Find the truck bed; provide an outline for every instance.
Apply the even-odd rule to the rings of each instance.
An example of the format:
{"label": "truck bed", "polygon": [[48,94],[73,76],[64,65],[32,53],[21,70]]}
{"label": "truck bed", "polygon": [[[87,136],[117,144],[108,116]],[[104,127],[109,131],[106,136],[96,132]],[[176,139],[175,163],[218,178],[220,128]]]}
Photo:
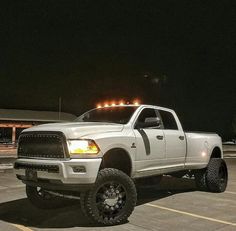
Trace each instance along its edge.
{"label": "truck bed", "polygon": [[[187,143],[186,142],[187,148],[187,153],[185,162],[185,166],[188,167],[194,166],[194,168],[197,168],[202,167],[202,168],[206,167],[209,161],[209,159],[213,149],[217,146],[219,147],[219,144],[221,144],[221,138],[216,133],[202,132],[185,132],[186,139]],[[220,146],[221,152],[222,154],[222,146]]]}

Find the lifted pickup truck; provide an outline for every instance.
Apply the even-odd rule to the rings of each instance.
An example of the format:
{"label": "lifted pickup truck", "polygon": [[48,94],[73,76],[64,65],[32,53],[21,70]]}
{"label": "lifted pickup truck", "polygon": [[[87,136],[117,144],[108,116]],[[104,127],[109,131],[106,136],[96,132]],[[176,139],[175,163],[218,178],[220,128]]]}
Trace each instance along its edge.
{"label": "lifted pickup truck", "polygon": [[59,206],[63,203],[60,196],[71,197],[79,195],[82,210],[84,214],[96,222],[107,225],[114,225],[125,221],[131,214],[136,204],[137,196],[135,182],[139,179],[147,179],[147,177],[158,180],[164,174],[180,174],[188,172],[195,176],[196,185],[201,190],[213,192],[222,192],[226,189],[228,177],[227,167],[223,157],[221,138],[217,134],[184,132],[177,116],[173,110],[156,106],[146,105],[125,105],[123,106],[108,106],[90,110],[79,117],[73,122],[40,125],[24,130],[20,136],[18,148],[18,158],[14,166],[18,178],[25,183],[27,196],[34,205],[41,208],[50,208]]}

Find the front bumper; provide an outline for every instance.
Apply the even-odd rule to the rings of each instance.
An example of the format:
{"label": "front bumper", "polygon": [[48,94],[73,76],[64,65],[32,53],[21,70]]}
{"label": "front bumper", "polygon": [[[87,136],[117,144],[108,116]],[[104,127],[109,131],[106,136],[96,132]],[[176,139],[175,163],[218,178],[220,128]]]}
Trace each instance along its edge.
{"label": "front bumper", "polygon": [[[66,160],[32,159],[17,159],[15,163],[15,172],[19,180],[20,179],[26,183],[32,181],[26,177],[26,172],[28,168],[36,172],[37,176],[31,183],[37,185],[37,182],[43,182],[41,181],[48,182],[59,182],[63,185],[64,184],[69,186],[76,185],[86,185],[95,183],[100,166],[102,159],[100,158],[96,158],[92,159],[72,159]],[[82,171],[77,171],[78,169],[82,169]]]}

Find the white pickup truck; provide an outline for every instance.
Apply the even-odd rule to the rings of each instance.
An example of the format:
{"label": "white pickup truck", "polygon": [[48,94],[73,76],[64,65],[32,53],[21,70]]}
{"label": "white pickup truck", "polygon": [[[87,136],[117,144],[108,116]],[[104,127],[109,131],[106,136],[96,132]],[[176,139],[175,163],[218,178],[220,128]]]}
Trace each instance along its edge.
{"label": "white pickup truck", "polygon": [[214,192],[222,192],[226,189],[228,177],[227,167],[223,157],[221,138],[216,134],[184,132],[177,116],[173,110],[161,107],[148,105],[120,105],[97,108],[89,111],[80,116],[73,122],[40,125],[24,130],[20,136],[18,148],[18,158],[14,165],[17,177],[25,183],[27,196],[32,203],[40,208],[50,208],[59,206],[63,203],[60,196],[71,197],[80,196],[81,207],[84,214],[96,222],[106,225],[114,225],[125,221],[131,214],[136,204],[137,196],[135,182],[139,179],[156,179],[156,183],[163,174],[175,174],[182,175],[187,172],[195,176],[196,185],[199,189]]}

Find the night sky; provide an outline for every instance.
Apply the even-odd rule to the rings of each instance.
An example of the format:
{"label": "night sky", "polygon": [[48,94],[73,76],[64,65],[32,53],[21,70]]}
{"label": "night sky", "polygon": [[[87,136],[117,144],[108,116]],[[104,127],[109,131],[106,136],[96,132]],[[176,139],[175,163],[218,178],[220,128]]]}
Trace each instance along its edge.
{"label": "night sky", "polygon": [[58,99],[62,96],[62,111],[78,114],[93,107],[99,102],[110,100],[123,99],[128,102],[139,97],[142,103],[159,105],[173,108],[178,114],[186,130],[197,130],[216,131],[226,139],[234,137],[232,122],[236,115],[236,7],[234,1],[128,1],[97,1],[79,0],[75,1],[61,0],[29,1],[7,1],[0,6],[1,11],[0,44],[1,48],[0,63],[0,108],[8,108],[58,111]]}

